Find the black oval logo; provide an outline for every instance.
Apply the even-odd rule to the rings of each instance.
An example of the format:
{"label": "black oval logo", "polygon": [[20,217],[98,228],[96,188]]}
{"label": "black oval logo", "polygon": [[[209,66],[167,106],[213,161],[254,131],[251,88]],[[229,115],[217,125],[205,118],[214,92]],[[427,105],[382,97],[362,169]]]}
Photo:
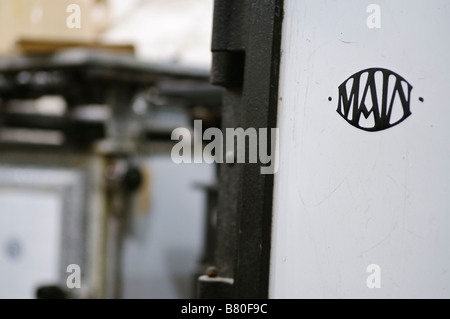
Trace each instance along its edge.
{"label": "black oval logo", "polygon": [[339,99],[337,111],[348,123],[355,127],[365,131],[374,132],[384,130],[392,127],[402,122],[412,114],[410,108],[410,102],[411,92],[413,88],[403,77],[392,71],[381,68],[370,68],[354,74],[339,86]]}

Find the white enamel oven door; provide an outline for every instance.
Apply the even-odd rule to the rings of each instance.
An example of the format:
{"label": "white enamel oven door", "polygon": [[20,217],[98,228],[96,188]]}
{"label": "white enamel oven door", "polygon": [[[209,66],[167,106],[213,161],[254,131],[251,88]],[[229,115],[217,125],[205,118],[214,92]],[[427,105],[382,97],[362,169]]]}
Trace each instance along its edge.
{"label": "white enamel oven door", "polygon": [[278,122],[280,133],[279,172],[275,175],[274,212],[270,277],[270,298],[450,298],[450,111],[450,0],[410,0],[380,1],[339,0],[331,1],[285,0],[283,29]]}

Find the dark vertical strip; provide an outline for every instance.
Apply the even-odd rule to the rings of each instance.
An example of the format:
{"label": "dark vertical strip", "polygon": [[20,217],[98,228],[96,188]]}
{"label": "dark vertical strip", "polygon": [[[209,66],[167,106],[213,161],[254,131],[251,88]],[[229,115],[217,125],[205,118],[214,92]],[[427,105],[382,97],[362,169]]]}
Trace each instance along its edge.
{"label": "dark vertical strip", "polygon": [[[244,164],[242,175],[240,197],[238,201],[238,252],[235,279],[235,297],[240,298],[268,298],[269,274],[274,175],[261,175],[261,164]],[[244,118],[244,128],[275,128],[277,119],[278,92],[283,0],[253,0],[250,7],[250,18],[243,92]]]}
{"label": "dark vertical strip", "polygon": [[[211,79],[212,83],[226,88],[224,95],[222,128],[225,133],[227,128],[268,128],[276,128],[277,114],[279,73],[283,0],[215,0],[215,7],[213,39],[212,45],[213,61]],[[273,175],[261,175],[261,164],[221,164],[220,169],[215,262],[219,277],[235,283],[219,287],[217,281],[203,279],[199,281],[199,298],[268,298],[273,192]]]}

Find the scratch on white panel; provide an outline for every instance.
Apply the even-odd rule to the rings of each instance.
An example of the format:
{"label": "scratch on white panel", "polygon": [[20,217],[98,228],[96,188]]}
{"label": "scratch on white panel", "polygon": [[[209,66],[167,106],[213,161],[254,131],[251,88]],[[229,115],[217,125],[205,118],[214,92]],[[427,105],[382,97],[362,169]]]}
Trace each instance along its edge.
{"label": "scratch on white panel", "polygon": [[352,44],[356,42],[346,41],[340,39],[338,40],[346,44]]}
{"label": "scratch on white panel", "polygon": [[424,239],[424,237],[406,228],[405,229],[406,231],[412,235],[418,238],[423,239]]}

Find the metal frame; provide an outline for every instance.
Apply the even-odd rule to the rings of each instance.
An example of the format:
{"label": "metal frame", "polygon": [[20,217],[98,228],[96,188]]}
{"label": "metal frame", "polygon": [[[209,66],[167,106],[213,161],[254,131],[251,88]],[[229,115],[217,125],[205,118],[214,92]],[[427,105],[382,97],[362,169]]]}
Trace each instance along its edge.
{"label": "metal frame", "polygon": [[[223,110],[223,128],[276,128],[277,115],[278,87],[283,7],[283,0],[216,0],[214,17],[212,83],[226,88]],[[273,192],[273,175],[260,175],[260,164],[222,164],[220,168],[219,199],[216,258],[217,278],[209,278],[205,276],[200,278],[198,297],[203,298],[268,298]]]}

